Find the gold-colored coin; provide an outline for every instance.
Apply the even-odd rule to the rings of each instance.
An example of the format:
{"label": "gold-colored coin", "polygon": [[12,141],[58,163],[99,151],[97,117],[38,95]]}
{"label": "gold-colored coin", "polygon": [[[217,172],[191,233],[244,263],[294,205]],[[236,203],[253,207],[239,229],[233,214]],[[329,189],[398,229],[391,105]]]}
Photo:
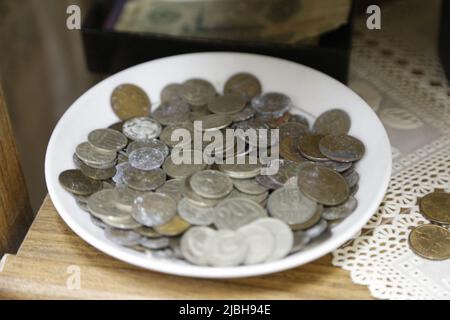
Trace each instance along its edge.
{"label": "gold-colored coin", "polygon": [[127,120],[131,118],[137,117],[148,116],[151,110],[151,103],[149,98],[145,92],[139,87],[135,85],[131,84],[124,84],[115,88],[111,96],[111,105],[113,110],[116,114],[121,120]]}
{"label": "gold-colored coin", "polygon": [[158,233],[162,235],[169,236],[176,236],[181,234],[185,232],[191,225],[183,219],[177,215],[167,223],[162,225],[152,227]]}
{"label": "gold-colored coin", "polygon": [[307,160],[307,159],[302,156],[296,148],[297,144],[296,140],[293,136],[289,136],[280,140],[279,150],[280,154],[284,159],[292,161],[297,163],[301,163],[309,160]]}
{"label": "gold-colored coin", "polygon": [[73,194],[83,196],[89,195],[94,193],[102,189],[102,182],[98,181],[85,176],[81,170],[76,169],[67,170],[62,172],[59,176],[59,181],[62,186],[68,191]]}
{"label": "gold-colored coin", "polygon": [[420,209],[422,214],[428,219],[434,222],[441,224],[450,224],[450,193],[438,192],[433,192],[423,197],[420,202]]}
{"label": "gold-colored coin", "polygon": [[409,245],[412,251],[418,255],[429,260],[444,260],[450,258],[450,231],[443,227],[436,225],[428,224],[419,226],[413,229],[409,235]]}

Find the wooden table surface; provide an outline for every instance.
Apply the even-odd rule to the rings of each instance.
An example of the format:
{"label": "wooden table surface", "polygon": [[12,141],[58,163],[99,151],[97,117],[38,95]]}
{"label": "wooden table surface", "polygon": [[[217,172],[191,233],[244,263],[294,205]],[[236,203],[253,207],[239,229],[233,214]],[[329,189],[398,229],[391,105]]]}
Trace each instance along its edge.
{"label": "wooden table surface", "polygon": [[[208,280],[187,278],[162,274],[141,269],[112,258],[95,249],[73,233],[58,215],[49,197],[47,197],[24,241],[16,255],[8,254],[4,255],[0,263],[0,298],[31,299],[45,298],[56,299],[226,299],[369,299],[370,295],[366,287],[353,284],[347,272],[331,265],[331,256],[329,255],[309,264],[287,271],[265,276],[231,280]],[[73,283],[74,270],[80,270],[80,289],[74,288]]]}

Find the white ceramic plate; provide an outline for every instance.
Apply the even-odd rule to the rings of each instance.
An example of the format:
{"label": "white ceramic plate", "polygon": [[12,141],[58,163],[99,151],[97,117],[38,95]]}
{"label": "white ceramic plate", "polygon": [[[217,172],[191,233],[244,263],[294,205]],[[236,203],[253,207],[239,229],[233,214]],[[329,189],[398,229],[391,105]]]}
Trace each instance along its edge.
{"label": "white ceramic plate", "polygon": [[[53,132],[47,149],[45,167],[46,182],[50,196],[59,214],[75,233],[96,248],[116,258],[137,266],[166,273],[186,276],[206,278],[230,278],[252,276],[271,273],[299,266],[321,257],[344,243],[357,233],[376,211],[385,193],[391,173],[391,150],[387,135],[379,119],[369,106],[357,95],[341,83],[319,72],[299,64],[275,58],[251,54],[235,53],[198,53],[175,56],[156,60],[135,66],[111,76],[90,89],[74,102],[59,121]],[[244,71],[252,73],[258,77],[262,83],[264,91],[280,91],[291,97],[295,105],[315,116],[331,108],[340,108],[348,112],[352,120],[350,133],[364,142],[366,149],[366,155],[358,164],[357,169],[360,175],[359,190],[356,196],[359,203],[357,210],[340,224],[333,228],[330,237],[326,240],[281,260],[259,265],[222,268],[202,267],[172,261],[153,258],[141,253],[116,245],[105,238],[102,230],[93,225],[87,213],[78,208],[73,197],[60,186],[58,180],[59,173],[74,166],[72,158],[76,145],[87,139],[87,135],[91,130],[107,126],[118,120],[112,111],[110,105],[110,96],[113,89],[123,83],[134,83],[143,88],[149,95],[155,106],[161,90],[167,83],[182,82],[189,78],[206,78],[214,84],[221,93],[224,83],[232,74]],[[312,124],[312,116],[308,116]]]}

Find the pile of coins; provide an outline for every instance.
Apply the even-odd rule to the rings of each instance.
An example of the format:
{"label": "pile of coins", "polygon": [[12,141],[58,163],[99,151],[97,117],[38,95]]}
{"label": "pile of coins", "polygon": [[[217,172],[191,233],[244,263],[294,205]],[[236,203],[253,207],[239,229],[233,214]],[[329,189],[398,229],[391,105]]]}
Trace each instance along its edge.
{"label": "pile of coins", "polygon": [[420,211],[425,218],[432,222],[432,224],[424,224],[416,227],[409,233],[409,245],[413,252],[422,257],[431,260],[445,260],[450,258],[450,231],[448,227],[450,224],[450,193],[442,192],[432,192],[420,199]]}
{"label": "pile of coins", "polygon": [[[357,207],[356,193],[358,189],[359,176],[354,164],[363,157],[365,150],[363,143],[353,136],[348,135],[351,125],[350,116],[343,110],[333,109],[321,114],[311,127],[307,119],[299,114],[292,114],[293,103],[287,95],[276,92],[263,93],[260,82],[255,76],[248,73],[233,74],[226,82],[221,96],[211,83],[203,79],[190,79],[181,84],[169,84],[161,91],[159,107],[151,112],[151,102],[144,90],[133,84],[120,85],[112,92],[111,101],[112,109],[121,120],[107,128],[94,130],[75,148],[74,161],[76,168],[62,172],[59,178],[61,185],[74,196],[79,206],[90,214],[93,223],[103,229],[107,238],[117,244],[147,253],[152,256],[178,260],[183,259],[193,264],[221,267],[254,264],[278,260],[289,254],[300,251],[315,240],[324,240],[329,234],[329,228],[349,216]],[[191,141],[172,141],[172,133],[181,128],[194,133],[194,121],[201,121],[203,134],[208,135],[230,128],[239,129],[279,129],[279,135],[269,134],[267,145],[255,143],[243,136],[243,148],[234,145],[231,153],[226,146],[214,149],[214,154],[223,160],[233,157],[233,163],[208,163],[176,164],[171,156],[183,145],[189,156],[202,155],[208,146],[203,143],[199,148]],[[256,154],[264,147],[269,151],[279,147],[280,158],[254,163],[235,161]],[[279,167],[272,175],[263,174],[263,169]]]}

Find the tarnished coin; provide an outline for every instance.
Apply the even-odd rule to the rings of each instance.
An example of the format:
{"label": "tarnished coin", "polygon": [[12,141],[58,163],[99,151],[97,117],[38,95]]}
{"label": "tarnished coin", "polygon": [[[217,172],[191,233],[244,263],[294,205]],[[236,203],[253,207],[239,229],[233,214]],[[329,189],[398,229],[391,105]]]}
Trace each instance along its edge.
{"label": "tarnished coin", "polygon": [[288,123],[284,123],[279,126],[279,132],[280,140],[282,140],[286,138],[291,137],[294,139],[299,139],[302,135],[310,133],[309,132],[309,130],[307,126],[301,123],[295,122],[286,122]]}
{"label": "tarnished coin", "polygon": [[299,114],[291,114],[289,120],[289,122],[296,122],[302,124],[307,128],[309,128],[309,122],[306,117],[303,116]]}
{"label": "tarnished coin", "polygon": [[338,173],[333,170],[326,167],[317,165],[310,163],[305,163],[302,167],[298,174],[298,185],[301,191],[306,195],[319,203],[330,206],[339,205],[348,199],[349,193],[349,188],[345,179]]}
{"label": "tarnished coin", "polygon": [[151,103],[149,98],[147,94],[139,87],[135,85],[131,84],[122,84],[114,89],[111,96],[111,105],[113,110],[118,117],[123,120],[126,120],[134,117],[145,116],[149,115],[151,108]]}
{"label": "tarnished coin", "polygon": [[224,197],[230,193],[233,189],[233,184],[231,179],[226,175],[221,172],[213,170],[205,170],[194,173],[191,177],[190,180],[190,185],[193,191],[203,197],[211,199],[219,199]]}
{"label": "tarnished coin", "polygon": [[105,237],[111,241],[119,245],[128,246],[133,246],[138,244],[141,237],[140,235],[132,230],[123,230],[111,227],[106,227],[105,230]]}
{"label": "tarnished coin", "polygon": [[273,235],[275,242],[274,249],[266,260],[267,261],[274,261],[282,258],[286,256],[291,250],[294,242],[293,233],[287,224],[276,218],[261,218],[253,222],[254,225],[260,226],[268,230]]}
{"label": "tarnished coin", "polygon": [[264,201],[266,200],[268,196],[268,192],[267,191],[263,193],[259,194],[252,194],[244,193],[236,189],[235,189],[225,198],[229,199],[236,198],[244,198],[253,201],[258,204],[263,205]]}
{"label": "tarnished coin", "polygon": [[268,191],[268,189],[257,182],[255,178],[250,178],[252,179],[232,179],[233,184],[235,188],[241,192],[253,195],[259,195],[264,193]]}
{"label": "tarnished coin", "polygon": [[409,233],[409,246],[413,252],[422,257],[431,260],[444,260],[450,258],[450,231],[443,227],[436,225],[429,224],[427,225],[422,225],[415,228]]}
{"label": "tarnished coin", "polygon": [[117,152],[105,152],[101,151],[93,146],[88,142],[83,142],[76,147],[76,154],[78,158],[88,165],[92,167],[99,168],[108,168],[114,166],[117,155]]}
{"label": "tarnished coin", "polygon": [[122,133],[112,129],[98,129],[89,133],[88,138],[88,142],[98,149],[102,151],[110,152],[114,152],[118,151],[122,149],[127,145],[128,141],[126,137]]}
{"label": "tarnished coin", "polygon": [[160,94],[160,101],[163,103],[170,102],[174,100],[179,100],[183,99],[182,94],[182,88],[183,86],[181,84],[173,83],[165,86],[162,90]]}
{"label": "tarnished coin", "polygon": [[265,209],[260,205],[253,201],[243,198],[232,198],[223,200],[216,206],[214,214],[214,222],[215,226],[219,229],[227,229],[236,230],[240,227],[249,223],[259,218],[266,217],[267,213]]}
{"label": "tarnished coin", "polygon": [[223,163],[218,165],[219,170],[228,176],[235,179],[247,179],[255,177],[260,174],[261,170],[261,165],[257,163],[250,163],[251,158],[244,156],[245,157],[237,157],[232,160],[232,164]]}
{"label": "tarnished coin", "polygon": [[[201,151],[195,150],[184,150],[184,153],[176,154],[173,151],[172,154],[166,158],[163,165],[163,169],[167,175],[173,178],[184,178],[191,175],[196,172],[206,169],[207,165],[206,163],[203,163],[203,155]],[[184,160],[184,155],[186,155],[186,161],[183,163],[176,163],[173,161],[183,158]],[[201,159],[202,163],[195,164],[195,159]]]}
{"label": "tarnished coin", "polygon": [[191,79],[186,81],[182,84],[181,95],[190,105],[195,107],[202,106],[206,105],[209,100],[216,95],[216,91],[213,85],[208,81],[201,79]]}
{"label": "tarnished coin", "polygon": [[204,109],[206,110],[195,111],[191,111],[189,115],[189,121],[192,122],[200,120],[201,117],[211,114],[209,111],[210,110]]}
{"label": "tarnished coin", "polygon": [[150,191],[154,190],[163,185],[166,179],[166,175],[164,171],[159,168],[147,171],[140,170],[130,166],[125,168],[123,174],[123,180],[126,185],[132,189],[139,191]]}
{"label": "tarnished coin", "polygon": [[422,214],[428,219],[433,222],[441,224],[450,224],[450,193],[438,192],[433,192],[424,196],[420,201],[420,209]]}
{"label": "tarnished coin", "polygon": [[202,197],[196,193],[191,189],[190,182],[190,177],[185,177],[184,182],[181,187],[181,191],[182,195],[199,206],[204,207],[213,207],[221,200],[219,199],[210,199]]}
{"label": "tarnished coin", "polygon": [[260,263],[265,261],[270,256],[274,249],[275,243],[274,237],[270,231],[265,228],[251,223],[247,225],[240,227],[237,232],[241,234],[245,238],[248,245],[248,250],[244,262],[244,264],[248,265]]}
{"label": "tarnished coin", "polygon": [[[290,116],[289,112],[287,111],[280,116],[279,117],[276,113],[274,116],[269,116],[267,120],[266,121],[270,128],[275,129],[279,128],[282,125],[288,123]],[[259,117],[262,115],[260,114],[259,114],[255,117]]]}
{"label": "tarnished coin", "polygon": [[329,135],[322,138],[319,143],[319,148],[320,152],[328,158],[335,161],[344,162],[350,162],[360,160],[363,156],[365,152],[365,148],[362,142],[356,138],[348,135]]}
{"label": "tarnished coin", "polygon": [[143,225],[148,227],[152,227],[165,224],[174,218],[176,214],[176,209],[177,205],[175,200],[169,196],[165,194],[159,193],[145,193],[136,197],[134,203],[132,213],[133,218]]}
{"label": "tarnished coin", "polygon": [[129,162],[131,166],[137,169],[144,170],[146,171],[155,169],[160,167],[164,163],[165,157],[163,153],[160,150],[149,147],[143,147],[137,149],[133,151],[129,154]]}
{"label": "tarnished coin", "polygon": [[259,113],[264,115],[267,114],[272,115],[276,115],[280,116],[287,111],[292,107],[292,103],[290,98],[282,93],[274,92],[270,92],[262,95],[257,96],[252,99],[251,104],[254,109]]}
{"label": "tarnished coin", "polygon": [[154,230],[159,233],[165,236],[177,236],[183,233],[189,228],[192,226],[188,223],[188,222],[177,215],[173,218],[168,222],[164,224],[156,226],[154,226]]}
{"label": "tarnished coin", "polygon": [[201,121],[202,127],[202,131],[213,131],[222,129],[227,127],[232,123],[232,119],[229,115],[219,114],[209,114],[211,115],[206,115],[200,118],[198,121]]}
{"label": "tarnished coin", "polygon": [[106,180],[112,178],[116,173],[116,169],[114,166],[106,169],[99,169],[91,167],[82,162],[81,162],[79,167],[83,174],[88,177],[95,180]]}
{"label": "tarnished coin", "polygon": [[208,262],[205,247],[208,239],[218,232],[208,227],[192,227],[182,236],[180,244],[181,252],[185,259],[192,263],[196,265],[206,265]]}
{"label": "tarnished coin", "polygon": [[321,114],[316,120],[313,126],[313,131],[319,134],[328,135],[340,135],[347,134],[350,128],[351,124],[351,120],[349,116],[345,111],[338,109],[332,109]]}
{"label": "tarnished coin", "polygon": [[323,161],[317,162],[318,165],[322,165],[341,173],[342,173],[351,168],[353,164],[352,162],[339,162],[331,160],[327,161]]}
{"label": "tarnished coin", "polygon": [[249,73],[237,73],[229,78],[226,82],[224,88],[224,94],[235,94],[240,95],[244,97],[249,100],[258,95],[261,94],[262,90],[261,84],[259,80],[253,75]]}
{"label": "tarnished coin", "polygon": [[317,208],[317,203],[306,196],[296,187],[292,188],[284,187],[273,192],[269,197],[267,207],[270,215],[283,221],[289,225],[298,224],[302,224],[310,220],[314,215]]}
{"label": "tarnished coin", "polygon": [[108,129],[112,129],[120,132],[121,134],[122,132],[122,130],[124,121],[118,121],[120,122],[116,122],[108,126]]}
{"label": "tarnished coin", "polygon": [[321,219],[323,210],[323,206],[320,204],[318,204],[315,212],[311,217],[310,219],[305,221],[306,222],[295,224],[290,224],[291,229],[295,231],[308,229],[317,224]]}
{"label": "tarnished coin", "polygon": [[294,137],[290,136],[288,137],[284,137],[284,138],[280,140],[279,151],[280,154],[284,159],[292,161],[297,163],[301,163],[307,161],[307,159],[301,155],[297,148],[298,143],[296,139]]}
{"label": "tarnished coin", "polygon": [[138,141],[134,141],[130,143],[127,147],[126,151],[129,156],[134,150],[141,148],[151,148],[156,149],[162,152],[165,158],[166,157],[167,157],[169,153],[169,149],[167,145],[163,142],[160,140],[156,139],[152,139],[150,140]]}
{"label": "tarnished coin", "polygon": [[323,212],[322,213],[322,217],[326,220],[330,221],[334,220],[343,219],[347,217],[356,209],[357,205],[357,200],[354,196],[349,196],[348,200],[346,201],[342,204],[337,206],[325,207]]}
{"label": "tarnished coin", "polygon": [[349,188],[351,188],[357,184],[358,184],[359,180],[359,175],[357,171],[353,171],[347,175],[343,175],[348,184]]}
{"label": "tarnished coin", "polygon": [[299,169],[298,164],[288,160],[278,159],[272,159],[267,165],[265,175],[260,175],[256,177],[256,181],[268,189],[274,190],[282,187],[288,180],[290,178],[297,175]]}
{"label": "tarnished coin", "polygon": [[238,122],[250,119],[251,118],[256,114],[256,112],[252,107],[247,105],[240,111],[231,115],[232,121],[234,122]]}
{"label": "tarnished coin", "polygon": [[324,136],[319,134],[307,134],[299,137],[298,149],[303,156],[308,159],[314,161],[325,161],[330,160],[319,150],[319,143]]}
{"label": "tarnished coin", "polygon": [[76,169],[66,170],[59,174],[59,181],[62,186],[68,191],[73,194],[78,195],[89,195],[94,193],[102,189],[102,185],[100,181],[95,180],[85,176],[81,170]]}
{"label": "tarnished coin", "polygon": [[207,238],[205,246],[205,253],[207,258],[208,264],[217,267],[225,267],[236,266],[244,262],[247,254],[248,245],[243,235],[237,232],[230,230],[219,230]]}
{"label": "tarnished coin", "polygon": [[244,97],[237,95],[226,95],[222,96],[217,96],[212,98],[208,103],[208,108],[212,113],[229,115],[234,114],[240,112],[244,108],[246,104],[246,100]]}
{"label": "tarnished coin", "polygon": [[149,140],[158,137],[160,134],[162,129],[160,124],[155,120],[151,118],[147,117],[137,117],[128,120],[124,123],[123,128],[123,134],[127,137],[132,140],[138,141]]}
{"label": "tarnished coin", "polygon": [[[182,122],[184,123],[174,125],[170,125],[164,128],[160,136],[160,140],[166,144],[171,147],[180,147],[190,145],[192,140],[193,134],[193,123],[189,122]],[[178,130],[179,136],[177,133]]]}
{"label": "tarnished coin", "polygon": [[178,213],[182,218],[188,222],[193,225],[205,226],[209,225],[213,223],[214,212],[212,207],[203,207],[196,204],[187,198],[182,198],[177,207]]}
{"label": "tarnished coin", "polygon": [[139,240],[139,244],[144,247],[148,249],[160,249],[167,248],[170,244],[170,239],[167,237],[151,238],[145,237],[141,237]]}
{"label": "tarnished coin", "polygon": [[151,115],[156,120],[163,125],[167,125],[179,123],[189,120],[190,112],[190,106],[186,101],[182,100],[172,100],[172,101],[160,104],[157,109],[154,110]]}
{"label": "tarnished coin", "polygon": [[315,239],[323,235],[328,228],[328,224],[326,220],[322,219],[312,227],[305,230],[304,231],[308,237],[309,236],[311,239]]}
{"label": "tarnished coin", "polygon": [[128,221],[131,215],[131,211],[123,207],[117,205],[116,200],[116,195],[114,189],[105,189],[107,190],[102,190],[95,193],[90,197],[87,204],[88,208],[92,215],[102,220],[114,221],[117,222]]}
{"label": "tarnished coin", "polygon": [[166,181],[163,185],[156,190],[159,193],[163,193],[168,195],[172,197],[177,203],[182,199],[181,188],[182,184],[184,183],[184,179],[173,179]]}

